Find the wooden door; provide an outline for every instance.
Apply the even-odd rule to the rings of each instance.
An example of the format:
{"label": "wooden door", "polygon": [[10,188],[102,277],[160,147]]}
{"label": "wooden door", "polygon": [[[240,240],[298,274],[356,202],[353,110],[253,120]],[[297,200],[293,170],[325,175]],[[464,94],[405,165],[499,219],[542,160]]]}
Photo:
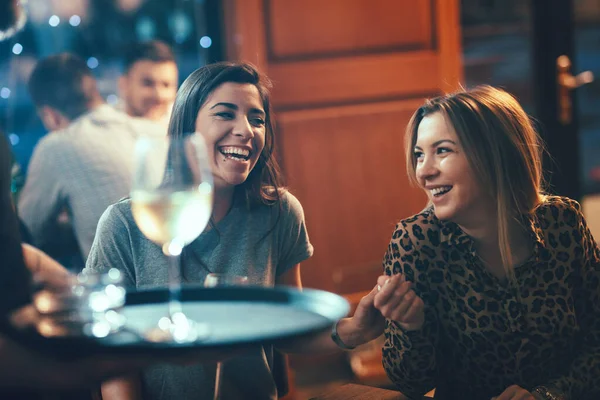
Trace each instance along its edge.
{"label": "wooden door", "polygon": [[228,59],[251,61],[274,81],[273,100],[276,116],[279,153],[290,190],[298,197],[304,208],[309,235],[315,249],[314,257],[302,264],[303,285],[346,294],[370,290],[381,271],[382,259],[396,222],[421,210],[426,204],[425,194],[409,185],[406,174],[403,139],[406,124],[411,114],[426,98],[457,89],[462,74],[458,6],[457,0],[228,0],[223,3]]}

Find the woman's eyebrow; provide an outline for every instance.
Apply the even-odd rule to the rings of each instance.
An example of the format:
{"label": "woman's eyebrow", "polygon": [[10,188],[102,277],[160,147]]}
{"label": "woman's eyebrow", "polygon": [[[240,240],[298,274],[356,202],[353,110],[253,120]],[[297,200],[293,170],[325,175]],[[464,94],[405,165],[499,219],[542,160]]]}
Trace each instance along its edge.
{"label": "woman's eyebrow", "polygon": [[443,143],[447,142],[456,145],[456,144],[453,140],[449,139],[442,139],[433,143],[433,147],[436,147]]}
{"label": "woman's eyebrow", "polygon": [[250,112],[254,114],[258,114],[264,117],[267,114],[264,111],[264,110],[257,108],[252,108],[251,107]]}
{"label": "woman's eyebrow", "polygon": [[215,104],[210,108],[211,110],[219,106],[223,106],[230,109],[237,110],[238,110],[238,106],[236,104],[224,102],[220,102]]}
{"label": "woman's eyebrow", "polygon": [[[210,107],[210,111],[211,110],[219,106],[222,106],[235,111],[239,110],[239,108],[236,104],[232,103],[223,102],[219,102]],[[249,111],[254,114],[260,114],[261,116],[265,116],[266,114],[263,109],[257,108],[251,108]]]}
{"label": "woman's eyebrow", "polygon": [[[442,139],[435,142],[430,146],[433,147],[438,147],[439,145],[447,142],[452,144],[456,145],[456,142],[450,139]],[[414,149],[417,150],[422,150],[421,146],[415,145]]]}

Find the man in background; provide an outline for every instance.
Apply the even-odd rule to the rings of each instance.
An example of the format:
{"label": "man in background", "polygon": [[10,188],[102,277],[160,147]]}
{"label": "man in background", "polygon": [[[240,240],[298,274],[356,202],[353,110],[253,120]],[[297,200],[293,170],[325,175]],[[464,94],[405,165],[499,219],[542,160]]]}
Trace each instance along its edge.
{"label": "man in background", "polygon": [[139,133],[148,133],[152,128],[150,122],[134,119],[106,104],[98,91],[96,81],[85,62],[73,54],[63,53],[42,59],[33,70],[28,85],[29,92],[44,125],[51,133],[42,138],[34,150],[29,166],[25,184],[19,197],[18,208],[19,215],[33,238],[33,244],[52,255],[52,245],[64,225],[65,210],[82,255],[86,259],[93,241],[98,220],[109,205],[129,194],[132,178],[134,144]]}
{"label": "man in background", "polygon": [[126,113],[131,116],[144,118],[160,122],[164,122],[166,126],[170,117],[171,108],[175,98],[178,86],[178,71],[174,55],[171,48],[163,42],[156,40],[137,43],[131,46],[124,55],[124,73],[119,79],[118,87],[122,102],[121,106]]}

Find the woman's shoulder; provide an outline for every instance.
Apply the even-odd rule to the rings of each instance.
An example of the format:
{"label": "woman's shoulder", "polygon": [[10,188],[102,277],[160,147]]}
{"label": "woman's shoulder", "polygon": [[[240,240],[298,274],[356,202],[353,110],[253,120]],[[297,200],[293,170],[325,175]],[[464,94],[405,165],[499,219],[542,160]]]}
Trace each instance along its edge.
{"label": "woman's shoulder", "polygon": [[546,195],[534,211],[536,217],[552,220],[572,219],[582,214],[582,209],[580,204],[576,201],[567,197],[550,195]]}
{"label": "woman's shoulder", "polygon": [[291,192],[286,189],[279,189],[278,204],[272,205],[272,211],[274,215],[279,214],[281,218],[293,224],[302,224],[305,220],[305,216],[303,208],[300,202]]}
{"label": "woman's shoulder", "polygon": [[299,200],[285,188],[266,188],[265,191],[265,198],[250,205],[241,201],[236,208],[238,211],[238,215],[244,218],[252,217],[262,221],[274,220],[279,221],[299,222],[304,221],[304,210]]}
{"label": "woman's shoulder", "polygon": [[278,188],[279,200],[282,207],[288,209],[302,209],[300,201],[286,188]]}
{"label": "woman's shoulder", "polygon": [[265,190],[269,197],[273,199],[267,203],[263,203],[262,205],[270,209],[277,209],[289,214],[298,215],[303,217],[304,214],[302,206],[299,200],[286,188],[282,187],[278,188],[274,188],[270,187]]}
{"label": "woman's shoulder", "polygon": [[128,226],[135,223],[131,209],[131,199],[128,197],[121,199],[115,203],[107,207],[100,219],[99,225],[111,225],[120,224]]}
{"label": "woman's shoulder", "polygon": [[436,218],[434,211],[433,206],[428,206],[420,212],[409,217],[403,219],[398,223],[403,225],[422,224],[439,224],[440,220]]}
{"label": "woman's shoulder", "polygon": [[432,206],[429,206],[422,211],[407,218],[400,220],[396,226],[396,229],[400,229],[411,230],[420,227],[421,229],[442,230],[446,224],[435,216],[434,210]]}
{"label": "woman's shoulder", "polygon": [[436,217],[432,205],[428,207],[416,214],[402,220],[397,223],[392,238],[407,238],[415,244],[428,244],[433,246],[437,246],[443,241],[455,233],[454,224],[440,220]]}
{"label": "woman's shoulder", "polygon": [[581,210],[581,205],[577,201],[567,197],[562,196],[550,195],[545,195],[537,209],[551,208],[560,209],[564,209]]}
{"label": "woman's shoulder", "polygon": [[132,215],[131,209],[132,205],[132,202],[130,197],[124,197],[109,206],[108,206],[106,211],[111,213],[124,215],[127,214]]}

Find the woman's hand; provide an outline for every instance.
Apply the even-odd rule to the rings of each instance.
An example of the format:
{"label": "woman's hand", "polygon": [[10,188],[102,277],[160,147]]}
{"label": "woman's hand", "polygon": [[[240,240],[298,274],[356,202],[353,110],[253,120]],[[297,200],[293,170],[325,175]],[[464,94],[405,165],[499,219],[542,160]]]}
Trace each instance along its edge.
{"label": "woman's hand", "polygon": [[536,400],[540,399],[533,394],[517,385],[512,385],[506,389],[503,393],[496,397],[493,397],[492,400]]}
{"label": "woman's hand", "polygon": [[424,303],[411,288],[413,283],[406,282],[401,274],[392,276],[382,275],[377,280],[378,284],[374,287],[372,291],[361,299],[352,318],[341,320],[338,326],[338,333],[345,344],[351,346],[363,344],[380,336],[384,330],[386,318],[396,321],[406,330],[417,330],[421,328],[424,322]]}
{"label": "woman's hand", "polygon": [[365,296],[363,296],[359,302],[352,318],[352,325],[355,332],[359,332],[359,344],[363,344],[375,339],[382,334],[385,326],[385,319],[379,311],[374,305],[374,300],[378,292],[377,285]]}
{"label": "woman's hand", "polygon": [[34,282],[39,283],[43,283],[57,286],[69,284],[69,272],[61,265],[42,251],[34,247],[27,244],[22,244],[22,247],[24,262],[28,269],[31,271]]}
{"label": "woman's hand", "polygon": [[396,274],[390,277],[386,275],[380,276],[377,282],[380,289],[374,298],[374,305],[384,317],[396,322],[404,329],[408,331],[418,330],[422,328],[425,319],[424,308],[424,304],[421,298],[417,296],[412,287],[412,283],[405,280],[402,274]]}

